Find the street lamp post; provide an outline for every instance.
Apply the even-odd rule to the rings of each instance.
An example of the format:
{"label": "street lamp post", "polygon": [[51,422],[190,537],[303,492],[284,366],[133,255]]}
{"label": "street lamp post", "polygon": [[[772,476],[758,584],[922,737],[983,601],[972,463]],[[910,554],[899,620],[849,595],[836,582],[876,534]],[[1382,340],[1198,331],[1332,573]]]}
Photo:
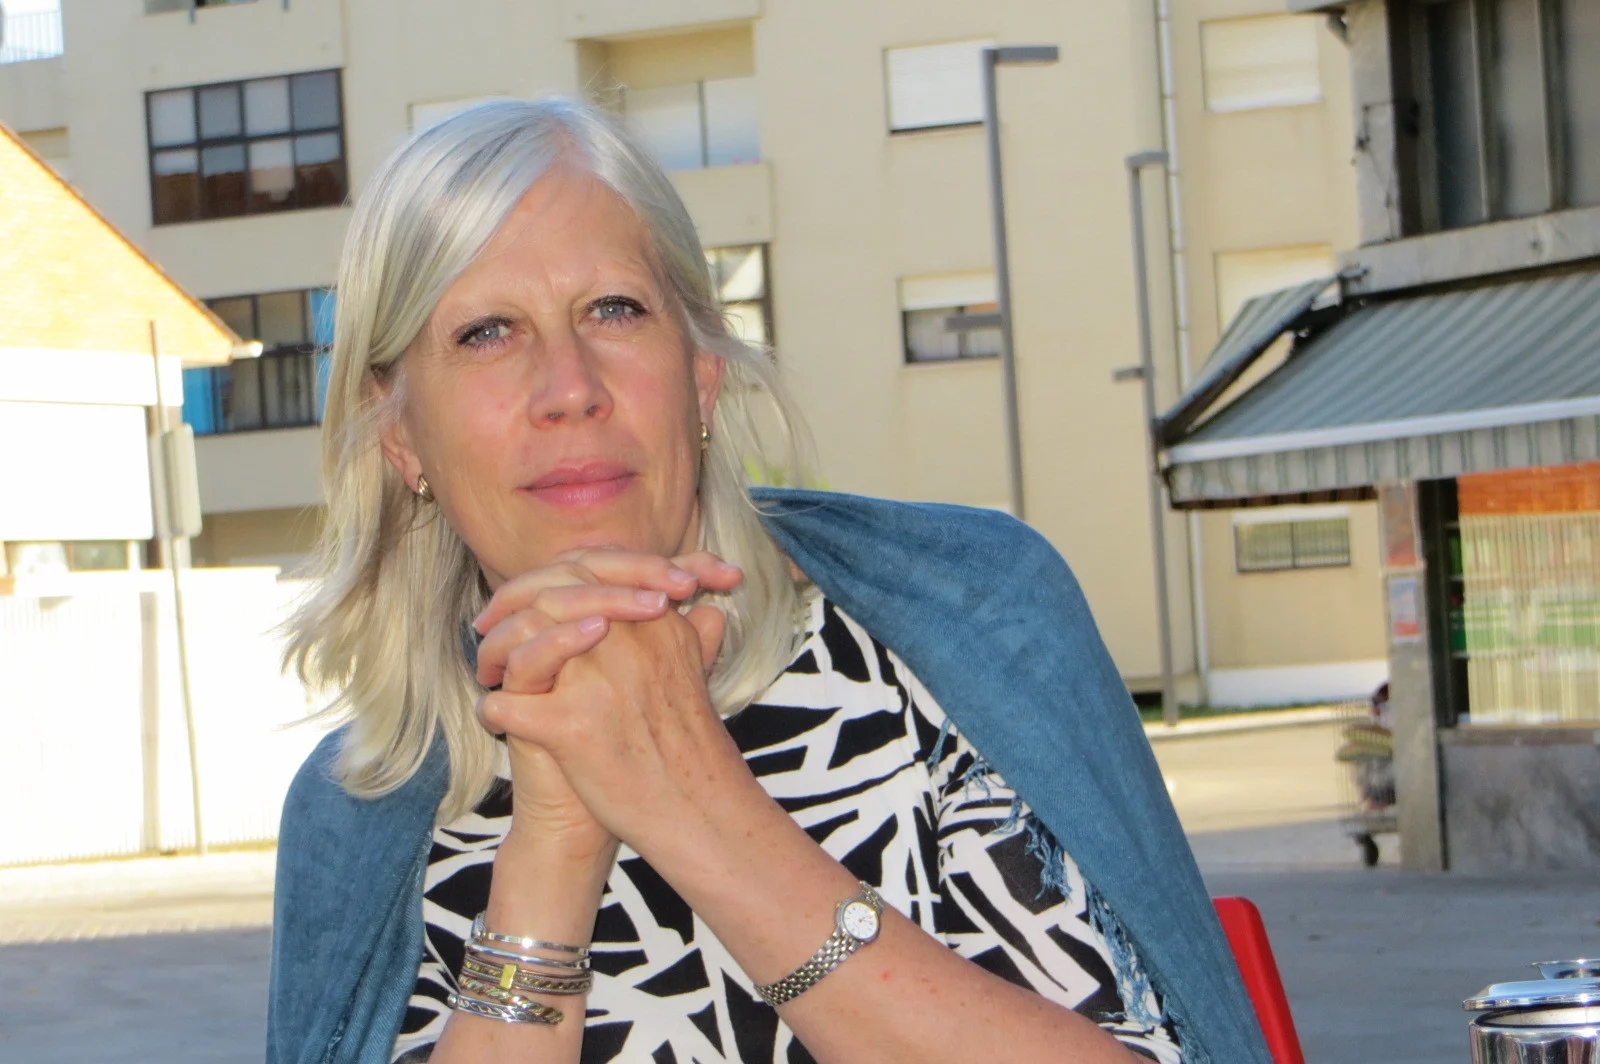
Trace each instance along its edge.
{"label": "street lamp post", "polygon": [[1150,514],[1154,553],[1162,679],[1162,708],[1165,725],[1175,726],[1179,719],[1179,709],[1175,693],[1162,484],[1156,428],[1156,410],[1141,175],[1144,168],[1167,165],[1168,155],[1161,151],[1149,151],[1128,156],[1125,161],[1128,173],[1141,362],[1138,367],[1117,371],[1116,380],[1139,379],[1142,383],[1144,422],[1143,429],[1148,455],[1148,482]]}
{"label": "street lamp post", "polygon": [[1059,49],[1053,45],[989,46],[982,51],[984,122],[986,137],[997,285],[998,323],[1001,334],[1001,364],[1007,434],[1008,470],[1012,514],[1019,519],[1026,520],[1017,388],[1012,319],[1010,278],[997,107],[997,68],[1001,65],[1034,65],[1056,63],[1059,58]]}

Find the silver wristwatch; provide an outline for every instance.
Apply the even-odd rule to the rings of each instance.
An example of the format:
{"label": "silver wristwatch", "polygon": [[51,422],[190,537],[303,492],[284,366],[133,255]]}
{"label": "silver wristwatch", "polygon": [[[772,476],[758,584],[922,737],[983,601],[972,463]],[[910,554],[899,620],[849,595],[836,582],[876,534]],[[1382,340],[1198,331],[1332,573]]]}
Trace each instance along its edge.
{"label": "silver wristwatch", "polygon": [[857,950],[875,940],[880,930],[884,901],[870,885],[860,882],[861,891],[840,903],[836,909],[836,928],[814,955],[792,973],[774,983],[756,986],[755,990],[768,1004],[775,1007],[791,1000],[818,982]]}

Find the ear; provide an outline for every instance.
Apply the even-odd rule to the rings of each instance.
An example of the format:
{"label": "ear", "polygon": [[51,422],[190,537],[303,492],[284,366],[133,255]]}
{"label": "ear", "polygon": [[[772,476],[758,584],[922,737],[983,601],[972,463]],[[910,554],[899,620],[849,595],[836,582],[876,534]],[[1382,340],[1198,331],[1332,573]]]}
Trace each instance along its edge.
{"label": "ear", "polygon": [[[386,460],[395,469],[409,489],[415,491],[418,478],[422,475],[421,461],[411,444],[404,417],[400,415],[389,419],[380,433],[380,446]],[[381,401],[387,399],[391,393],[392,385],[372,377],[369,385],[376,400]]]}
{"label": "ear", "polygon": [[706,425],[712,425],[714,411],[726,368],[726,361],[718,356],[701,351],[696,351],[693,357],[693,369],[695,380],[697,400],[701,422]]}

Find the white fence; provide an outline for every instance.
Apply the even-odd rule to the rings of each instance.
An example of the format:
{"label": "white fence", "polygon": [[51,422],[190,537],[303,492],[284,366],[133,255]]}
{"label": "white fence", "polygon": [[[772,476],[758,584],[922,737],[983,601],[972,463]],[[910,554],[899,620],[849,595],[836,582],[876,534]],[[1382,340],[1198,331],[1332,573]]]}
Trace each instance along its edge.
{"label": "white fence", "polygon": [[[19,579],[15,595],[0,598],[0,848],[0,865],[192,849],[195,844],[189,749],[181,696],[170,573],[149,571]],[[272,632],[304,585],[278,581],[275,569],[186,570],[183,584],[203,828],[207,846],[275,839],[283,796],[293,773],[326,729],[301,722],[317,705],[299,683],[278,670],[282,641]]]}

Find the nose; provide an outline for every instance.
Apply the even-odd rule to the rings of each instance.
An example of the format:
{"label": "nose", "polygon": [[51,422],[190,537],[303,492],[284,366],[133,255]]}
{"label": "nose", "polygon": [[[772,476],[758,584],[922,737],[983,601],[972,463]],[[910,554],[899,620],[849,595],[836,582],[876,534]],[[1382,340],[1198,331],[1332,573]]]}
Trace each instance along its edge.
{"label": "nose", "polygon": [[529,401],[529,418],[536,426],[547,427],[564,422],[573,422],[592,417],[603,420],[611,413],[613,400],[602,379],[597,357],[577,334],[569,333],[547,338],[536,358],[536,383]]}

